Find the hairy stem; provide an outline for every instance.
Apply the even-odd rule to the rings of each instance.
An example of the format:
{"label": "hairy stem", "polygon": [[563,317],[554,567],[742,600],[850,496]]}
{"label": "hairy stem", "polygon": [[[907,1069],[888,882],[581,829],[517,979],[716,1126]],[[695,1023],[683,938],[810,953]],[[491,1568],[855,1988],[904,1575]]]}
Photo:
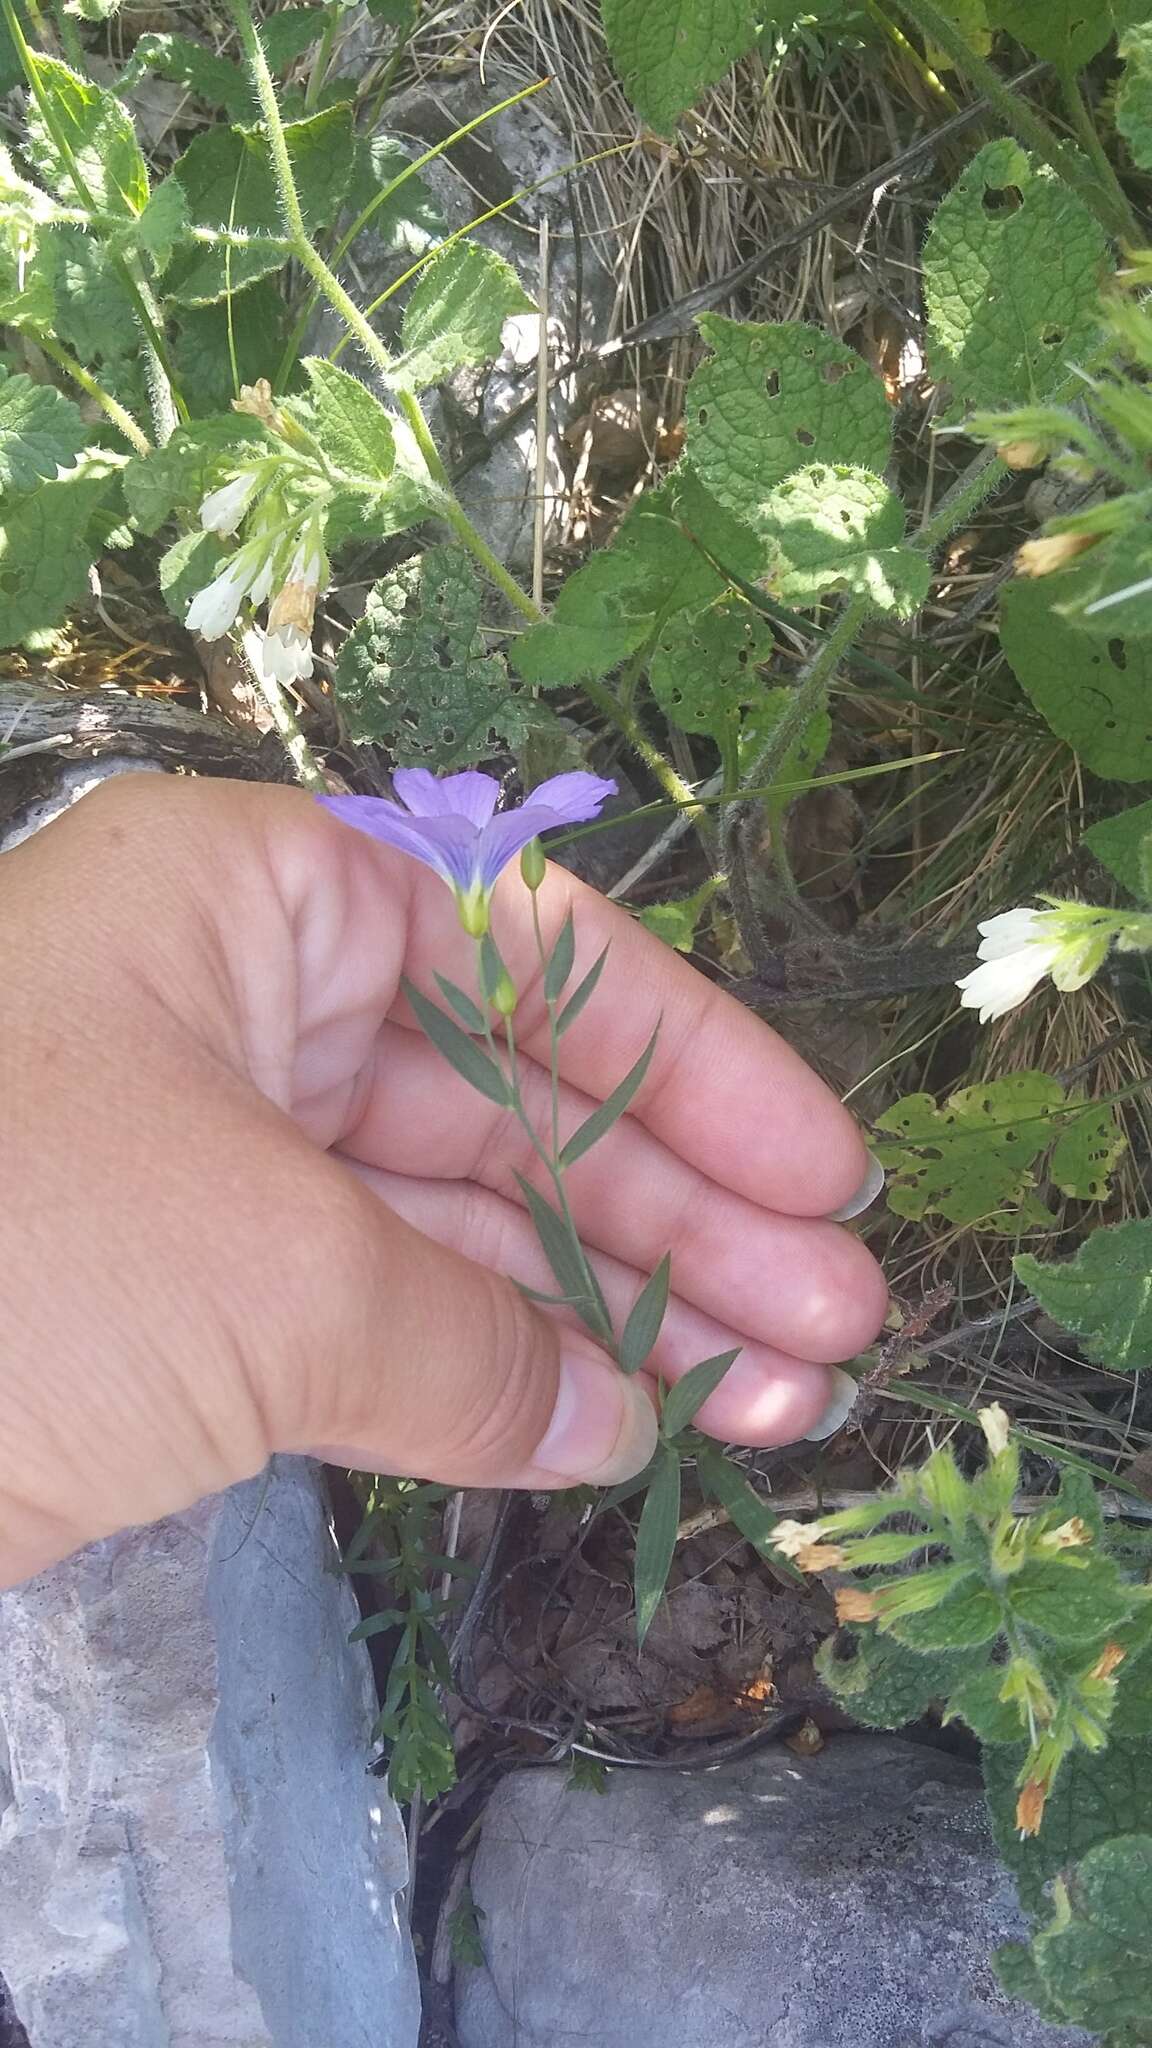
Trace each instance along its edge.
{"label": "hairy stem", "polygon": [[50,335],[42,335],[37,338],[37,346],[88,396],[97,403],[138,454],[145,455],[151,452],[152,444],[137,423],[122,405],[101,387],[97,380]]}
{"label": "hairy stem", "polygon": [[1075,136],[1082,150],[1091,163],[1114,211],[1118,223],[1123,222],[1120,239],[1132,247],[1139,247],[1144,240],[1137,219],[1099,136],[1075,72],[1070,69],[1060,69],[1059,76],[1062,97]]}

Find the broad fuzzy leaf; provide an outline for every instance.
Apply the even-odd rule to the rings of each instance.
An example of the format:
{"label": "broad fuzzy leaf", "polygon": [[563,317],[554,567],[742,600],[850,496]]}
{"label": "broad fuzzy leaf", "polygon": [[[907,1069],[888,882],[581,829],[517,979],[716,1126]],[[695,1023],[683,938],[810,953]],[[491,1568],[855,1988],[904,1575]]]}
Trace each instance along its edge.
{"label": "broad fuzzy leaf", "polygon": [[709,877],[699,890],[686,897],[646,906],[636,913],[641,924],[673,949],[683,953],[691,953],[695,947],[698,928],[716,894],[715,882]]}
{"label": "broad fuzzy leaf", "polygon": [[1088,768],[1101,777],[1129,783],[1152,779],[1152,641],[1114,636],[1106,639],[1085,633],[1053,607],[1056,597],[1063,604],[1073,599],[1081,584],[1076,576],[1058,578],[1058,590],[1049,590],[1048,579],[1016,579],[1005,587],[1001,602],[1001,645],[1018,681],[1052,730],[1072,748]]}
{"label": "broad fuzzy leaf", "polygon": [[124,472],[125,496],[138,529],[145,535],[155,534],[176,512],[193,521],[205,496],[213,489],[225,469],[242,466],[246,458],[267,453],[268,444],[254,418],[233,413],[177,428],[165,446],[130,460]]}
{"label": "broad fuzzy leaf", "polygon": [[1078,197],[1045,166],[1036,164],[1016,142],[1003,138],[982,149],[938,208],[924,248],[923,273],[929,324],[930,360],[960,400],[983,405],[1029,404],[1050,395],[1091,352],[1100,332],[1100,296],[1108,265],[1105,233]]}
{"label": "broad fuzzy leaf", "polygon": [[818,329],[798,323],[758,325],[705,314],[698,324],[714,353],[694,374],[685,399],[689,456],[705,487],[734,515],[771,540],[774,532],[771,503],[776,486],[798,469],[818,463],[850,464],[878,472],[885,468],[891,445],[891,415],[882,385],[858,355]]}
{"label": "broad fuzzy leaf", "polygon": [[1148,1939],[1149,1900],[1152,1895],[1152,1833],[1126,1833],[1098,1845],[1064,1875],[1057,1892],[1054,1918],[1034,1939],[1031,1950],[1046,2001],[1066,2019],[1116,2038],[1115,2029],[1136,2028],[1134,2039],[1152,2040],[1152,1959]]}
{"label": "broad fuzzy leaf", "polygon": [[386,188],[395,186],[374,210],[365,232],[379,254],[409,261],[422,256],[447,235],[447,223],[438,201],[419,177],[406,174],[413,159],[409,147],[388,134],[376,134],[359,138],[347,198],[348,213],[357,218]]}
{"label": "broad fuzzy leaf", "polygon": [[395,441],[392,421],[375,396],[359,380],[323,358],[309,357],[302,363],[311,387],[314,429],[326,455],[334,467],[351,480],[364,479],[376,485],[389,480],[395,465]]}
{"label": "broad fuzzy leaf", "polygon": [[1127,143],[1134,162],[1142,169],[1152,168],[1152,22],[1144,21],[1130,30],[1120,43],[1120,54],[1125,61],[1125,70],[1116,95],[1115,110],[1116,125]]}
{"label": "broad fuzzy leaf", "polygon": [[929,588],[929,557],[905,544],[906,513],[902,502],[877,475],[860,468],[820,465],[798,471],[776,487],[764,509],[764,523],[778,545],[782,561],[775,584],[783,597],[806,604],[830,589],[841,588],[868,599],[877,611],[908,617],[923,604]]}
{"label": "broad fuzzy leaf", "polygon": [[501,352],[503,325],[513,315],[533,311],[533,303],[508,262],[476,242],[461,240],[444,249],[428,263],[408,300],[401,329],[401,355],[395,367],[395,380],[413,391],[422,391],[467,365],[484,365]]}
{"label": "broad fuzzy leaf", "polygon": [[133,297],[101,243],[78,227],[65,226],[52,229],[40,239],[40,263],[55,295],[57,337],[73,348],[82,362],[119,366],[140,354],[140,332]]}
{"label": "broad fuzzy leaf", "polygon": [[1053,1077],[1027,1071],[958,1091],[939,1105],[926,1093],[903,1098],[878,1118],[873,1149],[889,1176],[888,1201],[893,1213],[918,1220],[936,1214],[961,1227],[976,1225],[1011,1236],[1024,1226],[1050,1224],[1053,1218],[1034,1193],[1038,1163],[1054,1144],[1052,1177],[1062,1189],[1083,1199],[1100,1199],[1108,1193],[1106,1174],[1123,1143],[1109,1109],[1078,1104]]}
{"label": "broad fuzzy leaf", "polygon": [[110,496],[117,473],[115,464],[95,458],[63,480],[46,481],[27,493],[7,499],[0,509],[0,646],[15,647],[31,632],[60,623],[73,603],[86,594],[89,569],[101,550],[103,535],[96,528],[97,515]]}
{"label": "broad fuzzy leaf", "polygon": [[1066,70],[1081,70],[1103,48],[1113,34],[1129,22],[1143,18],[1147,0],[990,0],[989,11],[992,20],[1036,55]]}
{"label": "broad fuzzy leaf", "polygon": [[277,365],[288,336],[288,309],[270,276],[225,299],[206,305],[175,308],[177,324],[173,353],[179,385],[195,415],[228,410],[240,384],[253,383]]}
{"label": "broad fuzzy leaf", "polygon": [[53,386],[38,384],[24,374],[9,375],[0,369],[0,496],[29,489],[42,480],[55,479],[59,468],[69,468],[89,438],[89,430],[77,406]]}
{"label": "broad fuzzy leaf", "polygon": [[533,708],[513,695],[501,656],[486,653],[481,625],[484,594],[464,550],[445,543],[400,566],[372,589],[363,617],[342,648],[337,673],[338,695],[352,739],[386,744],[398,764],[442,770],[466,764],[524,736]]}
{"label": "broad fuzzy leaf", "polygon": [[660,133],[671,134],[680,116],[756,42],[758,10],[751,0],[602,0],[603,26],[613,60],[627,94],[646,121]]}
{"label": "broad fuzzy leaf", "polygon": [[1152,861],[1152,801],[1147,801],[1096,823],[1084,833],[1084,842],[1093,853],[1139,902],[1152,903],[1149,866]]}
{"label": "broad fuzzy leaf", "polygon": [[638,1647],[642,1647],[655,1613],[663,1597],[674,1555],[681,1501],[680,1455],[666,1443],[660,1448],[637,1528],[634,1571]]}
{"label": "broad fuzzy leaf", "polygon": [[757,670],[771,658],[774,642],[768,623],[740,599],[730,599],[699,613],[678,613],[664,629],[649,668],[649,682],[654,697],[669,721],[683,731],[719,736],[739,725],[741,707],[764,694]]}
{"label": "broad fuzzy leaf", "polygon": [[[61,61],[37,55],[34,60],[41,88],[52,109],[54,133],[49,130],[35,102],[30,103],[28,113],[29,138],[37,173],[54,193],[68,205],[86,204],[86,194],[103,212],[131,220],[143,210],[149,195],[148,173],[128,111],[114,94],[81,79]],[[75,164],[85,191],[78,191],[69,159]],[[57,133],[68,151],[66,156],[57,145]]]}
{"label": "broad fuzzy leaf", "polygon": [[971,1658],[941,1653],[925,1657],[872,1630],[842,1631],[823,1642],[816,1656],[816,1669],[831,1693],[855,1719],[870,1727],[895,1729],[919,1719],[933,1701],[946,1698]]}
{"label": "broad fuzzy leaf", "polygon": [[1065,1557],[1029,1561],[1004,1589],[1013,1612],[1021,1623],[1056,1642],[1072,1646],[1091,1643],[1130,1620],[1138,1597],[1135,1589],[1123,1580],[1114,1561],[1095,1551],[1071,1562]]}
{"label": "broad fuzzy leaf", "polygon": [[1043,1264],[1030,1254],[1020,1254],[1014,1262],[1017,1275],[1058,1323],[1077,1334],[1086,1357],[1114,1371],[1136,1371],[1152,1366],[1152,1219],[1145,1218],[1093,1231],[1070,1262],[1059,1265]]}
{"label": "broad fuzzy leaf", "polygon": [[[165,282],[169,295],[182,305],[208,305],[283,267],[283,247],[268,240],[283,233],[266,140],[260,131],[213,127],[196,137],[170,173],[184,191],[190,222],[196,226],[252,236],[249,246],[241,248],[200,247],[174,258]],[[310,229],[321,229],[334,221],[348,186],[352,152],[352,122],[349,107],[340,104],[304,120],[286,124],[285,135],[305,218]]]}

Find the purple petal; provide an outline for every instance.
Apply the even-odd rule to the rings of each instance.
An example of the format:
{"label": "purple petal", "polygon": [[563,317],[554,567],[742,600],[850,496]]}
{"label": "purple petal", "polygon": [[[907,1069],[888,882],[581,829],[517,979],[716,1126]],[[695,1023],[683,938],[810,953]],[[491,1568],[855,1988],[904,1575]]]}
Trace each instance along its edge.
{"label": "purple petal", "polygon": [[537,830],[544,830],[560,824],[573,824],[597,818],[603,805],[617,790],[616,783],[583,771],[572,771],[547,779],[525,799],[522,810],[527,812],[546,808],[554,814],[546,824],[538,824]]}
{"label": "purple petal", "polygon": [[423,818],[462,816],[478,829],[487,825],[494,812],[501,786],[497,779],[477,771],[467,771],[439,778],[424,768],[394,770],[392,776],[393,790],[412,815]]}
{"label": "purple petal", "polygon": [[480,834],[469,820],[460,816],[415,818],[386,799],[346,796],[323,796],[317,801],[338,819],[432,868],[449,886],[466,892],[473,886],[477,875]]}

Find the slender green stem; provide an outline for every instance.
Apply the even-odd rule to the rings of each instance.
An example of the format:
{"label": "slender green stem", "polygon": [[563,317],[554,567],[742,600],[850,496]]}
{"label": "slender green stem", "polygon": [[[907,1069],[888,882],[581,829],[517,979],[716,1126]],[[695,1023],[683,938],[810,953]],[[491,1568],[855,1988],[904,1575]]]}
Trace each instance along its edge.
{"label": "slender green stem", "polygon": [[1101,140],[1074,70],[1061,68],[1058,73],[1061,92],[1073,131],[1085,155],[1093,166],[1115,212],[1117,220],[1125,223],[1121,239],[1132,247],[1139,247],[1144,240],[1139,224]]}
{"label": "slender green stem", "polygon": [[[546,993],[545,997],[549,1023],[551,1098],[551,1144],[553,1157],[558,1159],[560,1151],[559,1124],[559,1000]],[[531,891],[534,935],[538,958],[546,986],[548,955],[544,943],[539,912],[539,889]]]}
{"label": "slender green stem", "polygon": [[931,553],[963,523],[1010,472],[991,446],[980,452],[944,495],[934,513],[913,538],[911,543],[918,552]]}
{"label": "slender green stem", "polygon": [[412,392],[396,390],[397,401],[417,443],[431,477],[443,493],[440,515],[517,611],[531,623],[538,623],[543,615],[530,595],[525,592],[495,555],[467,515],[454,494],[449,476],[429,429],[418,400]]}
{"label": "slender green stem", "polygon": [[610,722],[614,724],[666,793],[695,822],[703,814],[696,803],[694,791],[663,756],[647,736],[634,712],[622,706],[608,687],[599,681],[586,681],[581,684],[582,692]]}
{"label": "slender green stem", "polygon": [[944,51],[954,65],[989,102],[1007,129],[1055,170],[1064,182],[1074,187],[1110,234],[1126,239],[1132,229],[1127,204],[1119,214],[1110,192],[1101,192],[1094,169],[1062,146],[1055,132],[1027,101],[1011,92],[993,66],[973,50],[958,25],[930,0],[893,0],[896,7],[929,41]]}
{"label": "slender green stem", "polygon": [[37,346],[100,407],[138,454],[145,455],[151,451],[152,445],[138,424],[120,403],[100,386],[96,379],[51,336],[43,335],[37,338]]}
{"label": "slender green stem", "polygon": [[310,113],[313,109],[327,74],[338,29],[341,10],[337,0],[329,0],[325,22],[306,87],[304,103],[305,112]]}
{"label": "slender green stem", "polygon": [[799,672],[788,702],[767,743],[750,767],[746,780],[750,785],[771,784],[791,749],[805,734],[812,719],[824,706],[829,685],[837,667],[859,632],[872,608],[867,598],[856,597],[846,605],[837,622]]}

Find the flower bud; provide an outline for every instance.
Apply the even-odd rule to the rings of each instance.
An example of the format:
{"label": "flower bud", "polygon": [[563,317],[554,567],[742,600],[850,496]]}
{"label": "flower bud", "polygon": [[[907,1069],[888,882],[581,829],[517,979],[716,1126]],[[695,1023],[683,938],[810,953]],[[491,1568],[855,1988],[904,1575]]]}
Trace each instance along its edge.
{"label": "flower bud", "polygon": [[1082,532],[1064,532],[1040,537],[1024,544],[1017,552],[1016,569],[1020,575],[1033,578],[1046,576],[1060,570],[1083,553],[1097,545],[1102,535]]}
{"label": "flower bud", "polygon": [[518,999],[516,988],[506,970],[501,975],[489,997],[492,1008],[502,1017],[511,1017],[516,1010]]}
{"label": "flower bud", "polygon": [[547,863],[543,848],[539,839],[534,837],[523,849],[520,859],[521,875],[527,887],[534,892],[543,884],[547,869]]}

